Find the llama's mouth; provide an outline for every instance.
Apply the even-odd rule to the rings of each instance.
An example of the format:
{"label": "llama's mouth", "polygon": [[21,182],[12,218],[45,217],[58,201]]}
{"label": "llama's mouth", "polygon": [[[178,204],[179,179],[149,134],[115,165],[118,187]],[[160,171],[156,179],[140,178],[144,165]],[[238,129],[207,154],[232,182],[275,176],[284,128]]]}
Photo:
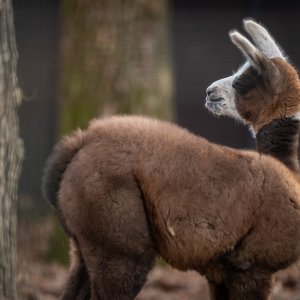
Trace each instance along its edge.
{"label": "llama's mouth", "polygon": [[205,107],[210,111],[216,115],[222,115],[222,109],[224,108],[225,102],[224,104],[225,100],[224,98],[212,98],[207,96],[206,99]]}
{"label": "llama's mouth", "polygon": [[221,97],[215,98],[208,96],[206,98],[206,102],[216,103],[224,101],[224,98]]}

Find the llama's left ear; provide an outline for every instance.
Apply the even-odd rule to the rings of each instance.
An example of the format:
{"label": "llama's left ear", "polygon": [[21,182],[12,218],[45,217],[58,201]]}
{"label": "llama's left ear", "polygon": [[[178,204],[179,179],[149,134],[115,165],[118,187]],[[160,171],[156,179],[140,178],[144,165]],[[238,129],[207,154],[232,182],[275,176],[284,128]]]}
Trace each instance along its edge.
{"label": "llama's left ear", "polygon": [[253,20],[248,18],[249,19],[244,19],[243,22],[244,28],[253,40],[257,47],[261,50],[263,54],[269,58],[279,57],[283,59],[286,59],[284,53],[280,48],[268,31],[267,29],[257,22]]}
{"label": "llama's left ear", "polygon": [[269,70],[273,65],[272,61],[269,59],[259,50],[244,36],[239,33],[238,31],[234,30],[229,33],[231,39],[234,44],[238,47],[252,67],[260,74],[262,74]]}

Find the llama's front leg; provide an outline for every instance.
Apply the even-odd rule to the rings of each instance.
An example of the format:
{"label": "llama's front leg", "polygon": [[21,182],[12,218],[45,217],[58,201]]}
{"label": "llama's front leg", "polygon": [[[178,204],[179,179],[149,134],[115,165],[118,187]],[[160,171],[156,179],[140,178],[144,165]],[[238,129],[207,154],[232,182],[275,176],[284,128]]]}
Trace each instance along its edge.
{"label": "llama's front leg", "polygon": [[229,297],[228,290],[224,283],[217,283],[219,284],[212,282],[208,282],[209,286],[210,294],[210,300],[229,300]]}
{"label": "llama's front leg", "polygon": [[227,284],[226,283],[228,278],[227,273],[226,264],[225,266],[224,261],[220,260],[206,267],[205,271],[205,275],[208,281],[210,294],[210,300],[229,300],[229,296]]}
{"label": "llama's front leg", "polygon": [[271,298],[269,298],[272,280],[272,274],[266,274],[265,271],[261,271],[255,270],[257,271],[253,271],[241,272],[232,274],[231,283],[229,287],[229,296],[230,300],[267,300]]}

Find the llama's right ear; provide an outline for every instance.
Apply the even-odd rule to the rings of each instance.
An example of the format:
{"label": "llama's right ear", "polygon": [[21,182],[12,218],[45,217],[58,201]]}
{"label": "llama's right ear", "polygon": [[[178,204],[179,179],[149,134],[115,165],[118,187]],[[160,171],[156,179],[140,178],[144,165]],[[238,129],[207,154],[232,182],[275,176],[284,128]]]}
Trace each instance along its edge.
{"label": "llama's right ear", "polygon": [[285,59],[286,59],[283,52],[277,44],[274,39],[269,33],[266,28],[263,27],[263,26],[251,19],[244,19],[243,21],[244,27],[247,32],[253,40],[257,47],[261,50],[263,54],[269,58],[279,57]]}
{"label": "llama's right ear", "polygon": [[234,30],[229,33],[231,39],[234,44],[238,47],[252,67],[260,74],[262,74],[266,71],[270,69],[268,68],[273,65],[272,61],[269,59],[259,50],[244,36],[239,33],[238,31]]}

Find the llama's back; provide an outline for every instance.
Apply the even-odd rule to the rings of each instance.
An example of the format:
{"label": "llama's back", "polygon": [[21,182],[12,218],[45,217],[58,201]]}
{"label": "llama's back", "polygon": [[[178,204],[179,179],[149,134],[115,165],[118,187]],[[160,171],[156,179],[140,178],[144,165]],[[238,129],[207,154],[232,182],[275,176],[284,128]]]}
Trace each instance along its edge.
{"label": "llama's back", "polygon": [[[86,146],[92,144],[103,144],[92,154],[98,161],[103,158],[103,162],[112,166],[116,162],[126,165],[126,161],[138,158],[134,155],[139,151],[142,144],[147,144],[152,145],[156,143],[153,141],[159,139],[163,142],[164,137],[168,137],[174,130],[185,132],[176,126],[165,122],[160,122],[152,119],[140,117],[111,117],[92,121],[88,129],[85,131],[78,130],[63,139],[55,146],[53,151],[47,161],[42,182],[42,188],[44,196],[53,206],[56,206],[61,181],[67,168],[76,154]],[[100,147],[102,152],[108,151],[107,157],[103,157],[99,151]],[[79,165],[78,172],[84,167]],[[144,145],[145,149],[149,145]],[[155,146],[159,147],[159,143]]]}
{"label": "llama's back", "polygon": [[[152,126],[148,124],[155,124],[155,121],[140,117],[111,117],[92,121],[88,129],[85,131],[78,129],[71,134],[65,137],[54,147],[53,151],[47,160],[42,180],[42,189],[45,199],[54,206],[56,205],[58,195],[61,181],[68,166],[76,154],[85,146],[92,143],[97,143],[102,141],[104,146],[110,143],[119,144],[121,145],[125,143],[127,148],[134,145],[137,141],[131,140],[133,136],[138,137],[143,130],[143,127],[148,128]],[[132,135],[133,131],[136,133]]]}

